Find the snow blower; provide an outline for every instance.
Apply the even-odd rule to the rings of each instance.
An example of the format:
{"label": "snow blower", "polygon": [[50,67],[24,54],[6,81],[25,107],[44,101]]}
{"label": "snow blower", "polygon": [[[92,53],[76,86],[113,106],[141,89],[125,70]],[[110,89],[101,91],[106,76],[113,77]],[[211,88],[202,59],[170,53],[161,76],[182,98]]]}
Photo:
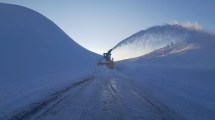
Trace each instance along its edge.
{"label": "snow blower", "polygon": [[111,59],[111,53],[112,49],[110,49],[107,53],[103,53],[103,58],[102,58],[97,62],[97,66],[104,65],[106,65],[108,68],[113,69],[114,69],[114,61],[112,57]]}

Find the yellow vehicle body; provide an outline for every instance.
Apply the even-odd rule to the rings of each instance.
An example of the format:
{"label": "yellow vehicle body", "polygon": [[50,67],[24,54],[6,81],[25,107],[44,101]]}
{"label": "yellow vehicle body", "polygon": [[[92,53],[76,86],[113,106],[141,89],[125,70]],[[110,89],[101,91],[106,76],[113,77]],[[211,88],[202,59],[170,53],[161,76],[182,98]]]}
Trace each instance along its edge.
{"label": "yellow vehicle body", "polygon": [[104,65],[105,65],[110,69],[114,69],[114,63],[113,59],[111,60],[106,62],[102,62],[100,59],[97,63],[97,66]]}

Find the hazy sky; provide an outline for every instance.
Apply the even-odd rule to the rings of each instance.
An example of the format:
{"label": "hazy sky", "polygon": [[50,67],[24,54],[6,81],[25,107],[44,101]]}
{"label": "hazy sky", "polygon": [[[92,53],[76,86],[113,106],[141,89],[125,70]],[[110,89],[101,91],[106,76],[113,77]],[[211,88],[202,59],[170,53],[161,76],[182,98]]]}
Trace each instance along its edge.
{"label": "hazy sky", "polygon": [[215,31],[215,15],[214,11],[215,7],[215,0],[0,0],[0,2],[18,4],[30,8],[39,12],[44,15],[50,19],[54,22],[62,29],[73,39],[78,43],[84,47],[92,51],[99,53],[105,52],[114,46],[122,40],[139,31],[155,25],[163,25],[163,24],[176,22],[183,23],[192,23],[199,24],[205,29],[209,31]]}

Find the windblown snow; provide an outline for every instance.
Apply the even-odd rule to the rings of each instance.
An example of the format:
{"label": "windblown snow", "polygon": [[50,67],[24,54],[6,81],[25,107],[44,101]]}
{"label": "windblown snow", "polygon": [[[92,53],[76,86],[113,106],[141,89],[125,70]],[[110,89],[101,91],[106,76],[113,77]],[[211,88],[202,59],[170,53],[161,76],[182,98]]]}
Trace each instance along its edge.
{"label": "windblown snow", "polygon": [[193,29],[188,29],[182,26],[178,25],[165,25],[163,26],[158,26],[152,27],[146,30],[143,30],[133,35],[118,43],[113,49],[113,56],[115,59],[116,60],[121,60],[131,58],[138,57],[153,51],[157,49],[165,47],[165,46],[175,44],[180,42],[185,41],[191,36],[192,36],[193,32],[197,30]]}
{"label": "windblown snow", "polygon": [[159,49],[157,49],[145,55],[135,58],[135,60],[145,64],[148,63],[155,65],[156,64],[160,65],[177,66],[182,66],[180,67],[188,66],[196,68],[196,67],[207,68],[215,68],[215,62],[214,64],[215,58],[215,52],[211,52],[215,50],[214,44],[215,46],[215,36],[211,33],[210,33],[203,31],[193,30],[187,29],[189,34],[189,36],[184,40],[180,42],[174,44],[168,45]]}

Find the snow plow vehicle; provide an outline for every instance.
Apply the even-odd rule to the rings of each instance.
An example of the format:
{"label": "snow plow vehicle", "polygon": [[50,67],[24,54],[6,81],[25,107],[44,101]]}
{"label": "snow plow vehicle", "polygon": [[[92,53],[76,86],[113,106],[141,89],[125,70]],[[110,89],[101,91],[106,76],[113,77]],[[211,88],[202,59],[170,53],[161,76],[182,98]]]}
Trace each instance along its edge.
{"label": "snow plow vehicle", "polygon": [[102,58],[97,62],[97,66],[104,65],[105,65],[110,69],[114,69],[114,61],[112,57],[111,59],[111,53],[112,49],[110,49],[107,53],[103,53],[103,58]]}

